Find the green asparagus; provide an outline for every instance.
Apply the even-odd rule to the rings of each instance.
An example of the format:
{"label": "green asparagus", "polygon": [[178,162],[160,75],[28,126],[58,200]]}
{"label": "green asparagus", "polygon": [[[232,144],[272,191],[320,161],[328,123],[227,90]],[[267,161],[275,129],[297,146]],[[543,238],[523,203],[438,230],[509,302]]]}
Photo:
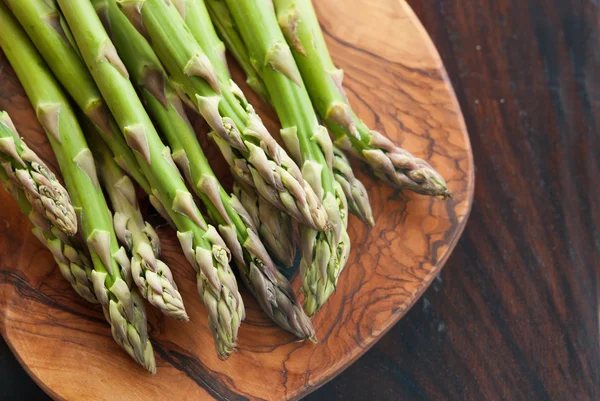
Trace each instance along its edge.
{"label": "green asparagus", "polygon": [[183,172],[188,182],[202,201],[213,221],[217,223],[222,236],[228,245],[241,272],[241,277],[258,300],[261,306],[269,316],[284,328],[301,338],[314,338],[314,331],[310,321],[303,311],[287,279],[279,273],[258,237],[249,217],[237,198],[228,195],[219,182],[212,170],[185,115],[181,101],[168,81],[167,76],[153,50],[143,37],[120,11],[113,0],[91,0],[97,11],[110,28],[115,45],[131,75],[131,79],[138,87],[147,108],[165,136],[173,151],[173,158]]}
{"label": "green asparagus", "polygon": [[115,160],[128,174],[132,176],[145,191],[150,194],[150,186],[140,169],[132,151],[128,147],[108,109],[92,77],[81,59],[76,46],[72,41],[71,33],[59,10],[55,0],[4,0],[24,28],[47,63],[63,86],[88,118],[93,122],[115,156]]}
{"label": "green asparagus", "polygon": [[276,259],[286,267],[291,267],[295,259],[296,249],[295,237],[293,223],[290,216],[277,209],[258,195],[254,189],[239,182],[234,182],[233,192],[244,208],[248,213],[266,248]]}
{"label": "green asparagus", "polygon": [[0,162],[5,171],[11,179],[20,185],[33,208],[61,230],[68,236],[74,236],[77,232],[77,219],[68,193],[52,172],[46,165],[20,138],[8,113],[0,110]]}
{"label": "green asparagus", "polygon": [[[264,83],[251,63],[248,52],[227,6],[223,0],[206,0],[211,17],[221,36],[225,41],[226,45],[240,65],[247,77],[248,82],[252,82],[251,87],[264,99],[270,102]],[[335,155],[333,167],[335,180],[340,183],[348,200],[351,212],[358,216],[361,220],[373,226],[374,221],[367,191],[363,184],[354,176],[351,165],[340,149],[334,146],[333,150]]]}
{"label": "green asparagus", "polygon": [[333,145],[333,150],[334,158],[332,167],[335,179],[341,186],[348,201],[349,208],[352,213],[359,217],[365,222],[374,227],[375,222],[366,189],[360,180],[354,176],[353,170],[348,159],[342,150]]}
{"label": "green asparagus", "polygon": [[224,242],[214,227],[207,224],[196,205],[172,159],[170,149],[164,145],[129,80],[129,74],[89,0],[57,0],[83,58],[129,146],[134,150],[138,163],[152,187],[152,193],[166,206],[166,210],[178,230],[178,236],[186,257],[196,271],[199,293],[208,311],[210,327],[213,333],[218,354],[222,358],[227,358],[235,348],[239,326],[245,315],[243,302],[238,290],[236,279],[229,265],[230,254]]}
{"label": "green asparagus", "polygon": [[[250,61],[249,55],[244,43],[236,28],[228,8],[222,1],[204,0],[196,0],[199,1],[204,1],[209,12],[212,22],[218,33],[225,42],[226,46],[240,65],[246,75],[246,82],[254,92],[255,92],[264,100],[269,102],[268,93],[260,77]],[[189,15],[186,19],[188,26],[194,26]]]}
{"label": "green asparagus", "polygon": [[32,225],[32,232],[52,254],[63,276],[67,280],[78,295],[92,303],[99,303],[95,296],[91,276],[93,269],[91,262],[82,249],[68,237],[35,209],[28,199],[21,186],[11,179],[5,169],[0,169],[0,181],[2,185],[17,203],[21,211],[30,221]]}
{"label": "green asparagus", "polygon": [[[226,40],[229,47],[236,56],[246,75],[249,86],[264,99],[268,100],[268,94],[264,85],[258,74],[251,64],[246,47],[234,26],[226,4],[219,8],[220,2],[215,6],[216,12],[222,14],[226,17],[218,20],[211,17],[215,10],[209,10],[208,3],[203,0],[187,0],[181,8],[187,25],[191,32],[203,49],[215,49],[219,51],[207,52],[209,58],[224,80],[230,78],[226,62],[218,63],[219,58],[226,60],[223,43],[219,39],[210,20],[216,24],[223,23],[227,27],[216,27],[221,33],[225,32],[230,35]],[[292,223],[286,214],[258,195],[257,190],[239,180],[238,193],[246,195],[243,199],[247,202],[244,206],[251,206],[256,214],[249,211],[253,219],[261,238],[270,253],[287,266],[291,266],[295,257],[295,244],[293,235],[291,235]]]}
{"label": "green asparagus", "polygon": [[[114,161],[110,151],[99,136],[91,131],[88,136],[100,173],[100,179],[110,199],[114,214],[113,219],[116,234],[121,243],[128,249],[131,255],[131,275],[141,295],[167,316],[178,320],[189,321],[181,295],[178,290],[169,267],[160,258],[160,240],[154,228],[144,220],[137,201],[134,185],[130,178],[124,173]],[[88,128],[93,131],[93,126]]]}
{"label": "green asparagus", "polygon": [[[240,89],[230,80],[219,51],[213,48],[207,55],[194,38],[173,4],[162,0],[117,0],[119,6],[141,33],[148,37],[156,53],[177,86],[185,92],[214,131],[212,135],[236,177],[257,189],[261,196],[299,221],[315,229],[322,229],[327,225],[326,214],[318,198],[305,180],[296,164],[278,144],[265,128],[260,118],[244,97]],[[203,27],[209,22],[199,21]],[[204,38],[209,41],[210,36]]]}
{"label": "green asparagus", "polygon": [[331,58],[312,4],[310,0],[273,0],[280,26],[288,42],[314,105],[319,114],[335,137],[337,145],[355,155],[368,163],[376,175],[400,187],[425,195],[449,197],[450,193],[444,180],[426,161],[417,158],[378,132],[369,129],[363,121],[359,119],[349,104],[342,85],[343,71],[336,68]]}
{"label": "green asparagus", "polygon": [[41,124],[45,128],[48,139],[56,156],[63,176],[75,207],[81,210],[81,230],[89,249],[94,269],[91,276],[96,297],[102,306],[106,317],[111,326],[114,339],[139,363],[150,372],[155,372],[156,368],[152,346],[147,335],[146,317],[142,300],[135,293],[131,292],[124,278],[129,268],[129,261],[123,248],[119,249],[106,202],[100,191],[92,154],[86,143],[83,134],[68,100],[33,45],[4,4],[0,2],[0,46],[24,87]]}
{"label": "green asparagus", "polygon": [[346,198],[340,185],[335,181],[332,170],[334,156],[331,141],[325,128],[320,125],[288,46],[280,30],[271,4],[265,0],[227,0],[227,4],[237,26],[241,33],[254,65],[265,84],[282,125],[282,137],[291,153],[302,166],[302,172],[322,201],[331,223],[333,227],[325,232],[318,232],[304,227],[301,233],[303,256],[300,267],[303,278],[303,291],[305,295],[305,309],[309,315],[313,315],[326,301],[335,289],[339,277],[346,263],[350,249],[350,242],[347,230],[347,218],[348,208]]}

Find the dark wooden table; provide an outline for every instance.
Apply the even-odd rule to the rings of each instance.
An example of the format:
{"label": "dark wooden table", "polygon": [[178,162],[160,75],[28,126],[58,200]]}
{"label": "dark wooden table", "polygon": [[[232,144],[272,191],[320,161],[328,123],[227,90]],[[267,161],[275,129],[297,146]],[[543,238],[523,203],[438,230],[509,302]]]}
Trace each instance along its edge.
{"label": "dark wooden table", "polygon": [[[536,400],[600,400],[600,65],[600,0],[411,0],[411,4],[436,43],[458,95],[470,133],[477,168],[475,202],[466,231],[439,278],[414,307],[375,347],[337,378],[309,396],[307,400]],[[48,400],[20,367],[4,342],[0,341],[0,400]]]}

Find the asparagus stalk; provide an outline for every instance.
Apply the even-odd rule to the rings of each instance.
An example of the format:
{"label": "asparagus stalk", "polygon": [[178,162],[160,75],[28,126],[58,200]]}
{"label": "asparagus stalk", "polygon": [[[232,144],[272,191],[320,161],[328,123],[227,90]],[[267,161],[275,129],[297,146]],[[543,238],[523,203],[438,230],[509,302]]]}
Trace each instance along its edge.
{"label": "asparagus stalk", "polygon": [[248,213],[254,226],[258,232],[266,247],[270,254],[274,255],[276,259],[286,267],[291,267],[295,259],[296,251],[295,237],[292,220],[289,216],[274,207],[259,196],[254,189],[239,182],[234,182],[233,192],[244,208]]}
{"label": "asparagus stalk", "polygon": [[93,267],[85,252],[69,239],[64,232],[56,227],[33,207],[21,186],[14,181],[4,169],[0,169],[0,181],[2,185],[17,203],[21,211],[30,221],[32,225],[32,232],[52,254],[63,276],[71,285],[77,294],[91,303],[99,303],[95,296],[91,276]]}
{"label": "asparagus stalk", "polygon": [[89,133],[90,143],[94,149],[93,153],[100,171],[100,179],[110,199],[114,213],[113,220],[116,233],[119,240],[129,251],[131,255],[131,271],[132,277],[141,295],[167,316],[179,320],[188,321],[189,317],[186,312],[181,295],[178,290],[170,269],[160,258],[160,240],[154,228],[144,220],[137,201],[134,184],[131,180],[119,167],[114,161],[108,148],[97,134]]}
{"label": "asparagus stalk", "polygon": [[239,326],[245,315],[243,303],[235,277],[229,265],[230,255],[224,242],[214,227],[207,224],[194,202],[192,197],[172,160],[170,150],[162,142],[128,78],[129,74],[119,57],[92,5],[88,0],[59,0],[58,3],[69,26],[83,58],[128,144],[134,150],[138,163],[152,187],[152,193],[159,199],[177,228],[179,238],[185,255],[196,271],[199,293],[209,313],[209,325],[213,333],[218,354],[222,358],[227,358],[235,348]]}
{"label": "asparagus stalk", "polygon": [[8,113],[0,110],[0,162],[5,170],[6,174],[22,187],[27,198],[35,210],[55,225],[68,236],[74,236],[77,232],[77,219],[68,193],[52,172],[46,165],[20,138]]}
{"label": "asparagus stalk", "polygon": [[425,161],[417,158],[407,151],[398,146],[377,131],[370,130],[367,126],[355,113],[350,106],[342,85],[343,71],[336,68],[331,58],[312,4],[310,0],[273,0],[280,26],[286,37],[316,110],[336,138],[336,144],[368,163],[376,175],[401,188],[405,188],[421,194],[448,198],[450,193],[443,178]]}
{"label": "asparagus stalk", "polygon": [[185,115],[181,101],[168,81],[166,73],[147,41],[136,30],[119,10],[113,0],[91,0],[97,11],[110,28],[114,42],[124,62],[148,109],[172,148],[174,160],[180,167],[190,185],[204,204],[212,220],[217,223],[219,230],[229,247],[240,270],[242,279],[255,296],[266,313],[277,323],[300,338],[314,338],[314,331],[310,321],[303,311],[287,279],[279,273],[260,240],[250,218],[236,197],[228,195],[217,179],[208,162]]}
{"label": "asparagus stalk", "polygon": [[[246,82],[251,88],[255,92],[264,100],[269,102],[268,93],[262,81],[257,72],[251,64],[249,55],[245,45],[237,29],[226,4],[218,0],[206,0],[205,4],[215,28],[229,50],[240,65],[246,75]],[[190,16],[186,14],[186,22],[191,28],[193,34],[198,38],[193,29],[194,24]]]}
{"label": "asparagus stalk", "polygon": [[142,299],[130,290],[122,275],[130,268],[124,249],[118,247],[108,208],[100,190],[92,156],[76,118],[67,98],[35,48],[4,4],[0,2],[0,46],[13,67],[27,94],[46,133],[57,159],[75,208],[81,210],[80,228],[89,249],[94,269],[91,275],[95,294],[103,308],[106,317],[111,326],[114,339],[122,347],[139,363],[150,372],[155,372],[156,368],[152,347],[147,335],[146,318]]}
{"label": "asparagus stalk", "polygon": [[[248,104],[241,91],[229,78],[221,57],[221,53],[215,50],[207,54],[197,43],[179,14],[174,4],[160,0],[117,0],[119,6],[141,33],[148,37],[157,55],[177,85],[186,93],[214,131],[212,135],[230,166],[235,176],[253,187],[266,199],[281,210],[285,211],[302,223],[317,229],[322,229],[327,225],[326,215],[318,198],[305,180],[296,164],[271,136],[250,104]],[[199,21],[204,25],[210,21]]]}
{"label": "asparagus stalk", "polygon": [[334,156],[330,139],[325,128],[320,125],[288,46],[279,28],[273,9],[268,1],[226,0],[229,9],[249,51],[250,57],[264,82],[282,125],[282,136],[293,157],[302,163],[303,173],[315,191],[320,197],[333,227],[325,232],[317,232],[309,228],[304,228],[301,233],[303,256],[301,263],[301,272],[303,276],[303,291],[305,295],[305,309],[309,315],[313,315],[326,301],[335,289],[339,276],[345,266],[350,249],[350,242],[347,230],[347,201],[340,185],[335,181],[332,170]]}
{"label": "asparagus stalk", "polygon": [[116,161],[147,193],[151,194],[149,183],[141,171],[133,153],[121,135],[119,129],[111,115],[92,77],[80,56],[67,25],[58,8],[55,0],[4,0],[24,28],[47,63],[57,78],[79,107],[90,120],[94,122],[99,132],[113,153]]}

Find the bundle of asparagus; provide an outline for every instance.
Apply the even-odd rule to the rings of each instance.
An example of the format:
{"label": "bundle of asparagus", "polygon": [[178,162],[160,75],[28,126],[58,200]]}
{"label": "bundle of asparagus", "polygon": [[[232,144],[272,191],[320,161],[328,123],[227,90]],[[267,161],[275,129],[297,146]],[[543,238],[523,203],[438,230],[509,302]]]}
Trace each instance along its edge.
{"label": "bundle of asparagus", "polygon": [[125,250],[119,249],[106,202],[100,191],[93,158],[68,100],[32,44],[4,4],[0,3],[0,46],[14,69],[27,94],[46,133],[58,162],[74,206],[81,211],[81,230],[90,253],[93,266],[91,277],[95,295],[102,306],[107,320],[111,326],[114,339],[122,347],[140,364],[152,373],[156,368],[152,347],[147,335],[146,318],[143,302],[135,292],[131,292],[124,279],[129,273],[129,260],[123,256]]}
{"label": "bundle of asparagus", "polygon": [[89,0],[58,0],[58,4],[70,28],[78,48],[119,127],[129,147],[133,150],[141,169],[151,185],[153,194],[165,207],[170,218],[178,229],[178,235],[185,255],[196,271],[200,296],[209,312],[209,324],[213,333],[218,354],[222,358],[227,358],[235,348],[239,326],[245,315],[244,306],[234,275],[229,266],[230,254],[224,242],[213,226],[207,224],[195,203],[171,157],[170,149],[164,145],[128,78],[129,74]]}
{"label": "bundle of asparagus", "polygon": [[315,191],[321,198],[332,227],[324,232],[317,232],[307,227],[301,230],[303,257],[301,263],[303,279],[303,291],[305,295],[305,309],[309,315],[313,315],[325,302],[335,289],[339,277],[346,263],[350,248],[350,241],[346,230],[348,209],[346,197],[341,187],[335,180],[332,172],[333,160],[333,151],[331,142],[325,128],[320,126],[289,49],[278,26],[270,3],[261,1],[227,1],[227,5],[241,33],[254,65],[264,82],[283,127],[282,137],[294,158],[301,164],[303,173]]}
{"label": "bundle of asparagus", "polygon": [[[277,211],[277,201],[271,203],[259,195],[260,192],[242,180],[237,180],[238,187],[243,186],[246,190],[244,200],[249,203],[253,197],[253,204],[260,207],[261,214],[264,219],[261,221],[253,220],[266,247],[280,261],[289,267],[293,262],[295,251],[294,239],[290,234],[276,239],[275,236],[281,233],[290,233],[291,223],[284,211]],[[227,66],[224,43],[220,41],[212,23],[208,10],[203,0],[187,0],[178,6],[178,10],[192,34],[211,62],[221,82],[232,82]],[[250,106],[243,93],[237,85],[233,85],[236,94],[246,107]],[[260,90],[261,81],[255,78],[250,84],[256,84],[255,90]],[[312,189],[307,185],[307,191]],[[266,91],[262,94],[266,97]]]}
{"label": "bundle of asparagus", "polygon": [[[213,137],[231,168],[234,175],[256,189],[259,194],[281,210],[285,211],[302,223],[320,231],[327,225],[327,216],[314,192],[302,176],[299,168],[268,132],[252,106],[248,103],[236,84],[230,80],[220,52],[210,44],[208,53],[198,44],[173,3],[162,0],[118,0],[117,4],[143,35],[147,36],[154,50],[175,83],[187,96],[214,131]],[[210,36],[201,36],[208,41]]]}
{"label": "bundle of asparagus", "polygon": [[103,21],[111,33],[118,51],[131,74],[132,81],[137,85],[148,109],[172,148],[174,160],[184,173],[188,182],[205,205],[212,220],[216,223],[232,254],[241,272],[241,277],[257,299],[265,312],[282,327],[300,338],[314,338],[314,331],[312,325],[300,306],[288,280],[278,271],[259,239],[252,219],[236,197],[228,195],[217,179],[208,162],[183,111],[183,106],[175,91],[168,81],[166,73],[150,46],[118,9],[114,0],[92,0],[98,14],[103,16]]}
{"label": "bundle of asparagus", "polygon": [[[6,0],[0,3],[0,46],[24,87],[58,161],[67,189],[23,141],[6,113],[0,112],[0,180],[33,225],[32,231],[53,254],[61,272],[80,296],[102,306],[116,342],[147,370],[155,373],[156,365],[147,330],[143,300],[130,288],[134,284],[143,297],[169,317],[189,320],[170,268],[160,258],[160,239],[140,211],[133,180],[145,191],[154,206],[176,229],[184,254],[196,272],[198,289],[207,312],[218,355],[224,360],[234,351],[245,309],[230,263],[232,256],[242,279],[267,315],[278,325],[302,339],[316,339],[310,318],[333,294],[351,248],[347,229],[349,209],[368,224],[375,225],[366,188],[356,177],[343,149],[365,160],[379,176],[401,187],[423,194],[445,197],[451,196],[442,177],[426,163],[367,127],[352,110],[341,86],[342,74],[332,63],[310,0],[91,0]],[[222,43],[215,28],[245,72],[249,86],[274,107],[283,128],[280,132],[291,156],[272,137],[240,88],[231,80]],[[196,137],[184,110],[184,102],[200,113],[211,127],[213,137],[236,180],[231,194],[220,184]],[[301,224],[303,310],[289,281],[280,273],[268,252],[285,265],[293,265],[296,248],[292,218]],[[206,222],[185,182],[203,204],[214,227]],[[62,87],[83,113],[79,122]],[[100,183],[111,201],[112,215],[101,190]],[[335,137],[334,146],[317,113]]]}
{"label": "bundle of asparagus", "polygon": [[[111,115],[90,74],[80,57],[69,30],[54,1],[32,0],[16,1],[6,0],[12,11],[26,29],[38,48],[50,65],[57,76],[84,113],[95,124],[96,130],[85,123],[87,139],[99,134],[106,139],[106,143],[111,147],[111,152],[110,171],[115,172],[119,167],[111,165],[117,163],[135,179],[148,192],[150,187],[140,170],[133,153],[127,145]],[[143,275],[133,275],[136,284],[142,285],[141,292],[153,305],[158,307],[170,316],[187,321],[180,294],[173,288],[165,288],[165,294],[156,276],[154,280],[149,278],[150,271],[143,267],[143,272],[146,277],[144,285],[139,281]],[[132,235],[131,231],[133,226],[141,223],[140,233],[151,239],[153,251],[159,248],[158,238],[151,227],[144,223],[141,214],[123,221],[124,209],[118,205],[125,206],[123,201],[117,202],[119,195],[115,193],[115,187],[106,185],[113,208],[120,210],[114,216],[122,223],[117,233],[123,245],[130,246],[123,239],[127,232],[136,244],[131,243],[131,247],[142,248],[137,240],[144,237]],[[156,271],[160,269],[161,277],[170,277],[170,272],[167,266],[159,260],[155,261],[147,251],[147,258],[138,258],[134,255],[132,267],[136,269],[147,265]],[[126,190],[125,186],[130,186],[123,177],[121,190]],[[151,292],[148,280],[154,284],[155,292]],[[160,299],[171,295],[175,296],[172,300]],[[130,213],[135,211],[136,205],[131,205]],[[101,146],[96,139],[94,148]],[[144,260],[150,264],[139,264]],[[164,285],[168,282],[161,278]]]}

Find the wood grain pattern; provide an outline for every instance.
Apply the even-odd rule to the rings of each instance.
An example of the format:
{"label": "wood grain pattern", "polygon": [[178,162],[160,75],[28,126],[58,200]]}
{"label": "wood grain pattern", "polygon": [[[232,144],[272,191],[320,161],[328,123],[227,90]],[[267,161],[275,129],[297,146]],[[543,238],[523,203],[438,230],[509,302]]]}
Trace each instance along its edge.
{"label": "wood grain pattern", "polygon": [[[35,380],[55,399],[117,399],[133,400],[156,399],[167,393],[174,399],[297,399],[329,380],[362,354],[410,308],[440,270],[462,232],[472,201],[474,170],[470,146],[462,116],[438,54],[418,20],[404,1],[381,0],[376,7],[365,7],[361,0],[331,0],[315,2],[335,60],[346,71],[349,99],[368,124],[394,138],[417,155],[428,159],[446,178],[455,199],[446,202],[392,190],[368,176],[363,166],[355,165],[371,196],[377,227],[370,230],[353,217],[348,228],[354,247],[336,293],[314,320],[320,343],[316,345],[295,342],[293,337],[274,327],[247,295],[248,317],[240,333],[239,352],[226,362],[218,361],[206,323],[206,313],[196,293],[194,275],[182,256],[172,230],[165,227],[159,230],[164,243],[164,260],[174,270],[192,322],[188,324],[167,320],[149,308],[150,332],[158,358],[158,374],[153,378],[136,367],[114,344],[100,310],[94,310],[75,296],[60,276],[51,259],[29,232],[29,226],[5,193],[0,194],[0,249],[5,250],[0,260],[0,329],[7,342]],[[0,58],[0,107],[12,114],[25,138],[51,165],[56,165],[22,90],[6,61]],[[276,127],[271,109],[259,109],[271,127]],[[209,149],[211,159],[223,166],[223,162]]]}
{"label": "wood grain pattern", "polygon": [[367,353],[342,374],[305,399],[309,401],[397,401],[600,401],[600,157],[600,2],[593,0],[484,0],[467,2],[460,0],[409,0],[440,52],[459,99],[470,134],[477,169],[473,210],[463,235],[441,274],[410,312]]}

